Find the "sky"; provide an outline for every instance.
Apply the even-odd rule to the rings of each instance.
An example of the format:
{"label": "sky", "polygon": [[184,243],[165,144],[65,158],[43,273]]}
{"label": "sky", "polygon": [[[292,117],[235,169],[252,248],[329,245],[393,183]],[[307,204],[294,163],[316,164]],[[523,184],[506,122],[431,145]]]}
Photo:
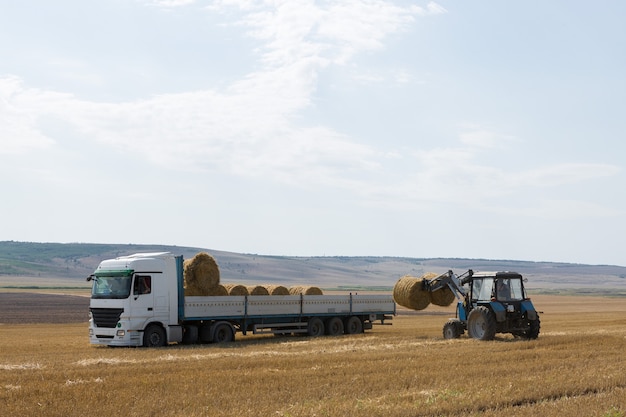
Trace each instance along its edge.
{"label": "sky", "polygon": [[461,1],[101,0],[0,0],[0,240],[24,241],[178,245],[262,255],[448,257],[626,265],[626,57],[626,2],[614,0],[593,3],[571,0],[507,2],[493,0]]}

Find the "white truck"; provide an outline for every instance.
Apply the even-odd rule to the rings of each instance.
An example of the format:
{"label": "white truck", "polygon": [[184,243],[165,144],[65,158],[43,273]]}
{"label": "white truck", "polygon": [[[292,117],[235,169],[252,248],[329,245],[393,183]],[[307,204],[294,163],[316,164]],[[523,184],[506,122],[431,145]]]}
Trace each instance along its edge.
{"label": "white truck", "polygon": [[233,341],[237,332],[248,334],[282,334],[301,333],[313,336],[362,333],[376,322],[384,324],[396,314],[396,306],[391,295],[277,295],[221,296],[184,296],[183,257],[166,252],[158,253],[140,253],[103,261],[86,280],[93,281],[89,314],[89,336],[91,344],[113,346],[137,346],[158,347],[173,343],[216,343]]}

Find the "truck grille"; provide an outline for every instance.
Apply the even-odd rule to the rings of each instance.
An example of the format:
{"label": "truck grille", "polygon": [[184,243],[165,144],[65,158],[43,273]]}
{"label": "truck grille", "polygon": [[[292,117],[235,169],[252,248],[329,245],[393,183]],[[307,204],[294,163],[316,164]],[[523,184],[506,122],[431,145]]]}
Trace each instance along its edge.
{"label": "truck grille", "polygon": [[119,320],[120,317],[124,310],[123,308],[118,309],[100,308],[90,308],[95,325],[98,327],[110,328],[114,328]]}

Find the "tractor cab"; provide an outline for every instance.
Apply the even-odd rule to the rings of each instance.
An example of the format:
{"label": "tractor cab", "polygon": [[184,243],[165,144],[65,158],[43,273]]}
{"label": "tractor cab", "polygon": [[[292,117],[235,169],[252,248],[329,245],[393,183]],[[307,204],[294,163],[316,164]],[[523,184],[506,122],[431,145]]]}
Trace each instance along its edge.
{"label": "tractor cab", "polygon": [[472,276],[472,284],[470,290],[470,299],[473,305],[481,304],[496,301],[503,303],[520,302],[526,298],[521,274],[508,272],[498,272],[494,274],[477,273]]}

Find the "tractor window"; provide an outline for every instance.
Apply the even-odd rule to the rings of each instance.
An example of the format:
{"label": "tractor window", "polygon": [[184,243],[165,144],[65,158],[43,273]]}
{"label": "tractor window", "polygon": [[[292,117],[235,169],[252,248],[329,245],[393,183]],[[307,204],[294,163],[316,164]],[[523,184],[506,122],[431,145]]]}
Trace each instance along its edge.
{"label": "tractor window", "polygon": [[510,281],[511,297],[512,300],[522,300],[525,298],[524,296],[522,284],[521,279],[511,279]]}
{"label": "tractor window", "polygon": [[498,300],[503,301],[519,301],[524,299],[521,282],[521,279],[510,278],[498,278],[496,285],[496,295]]}
{"label": "tractor window", "polygon": [[493,279],[480,279],[474,278],[472,285],[472,299],[480,301],[490,301],[492,296]]}

